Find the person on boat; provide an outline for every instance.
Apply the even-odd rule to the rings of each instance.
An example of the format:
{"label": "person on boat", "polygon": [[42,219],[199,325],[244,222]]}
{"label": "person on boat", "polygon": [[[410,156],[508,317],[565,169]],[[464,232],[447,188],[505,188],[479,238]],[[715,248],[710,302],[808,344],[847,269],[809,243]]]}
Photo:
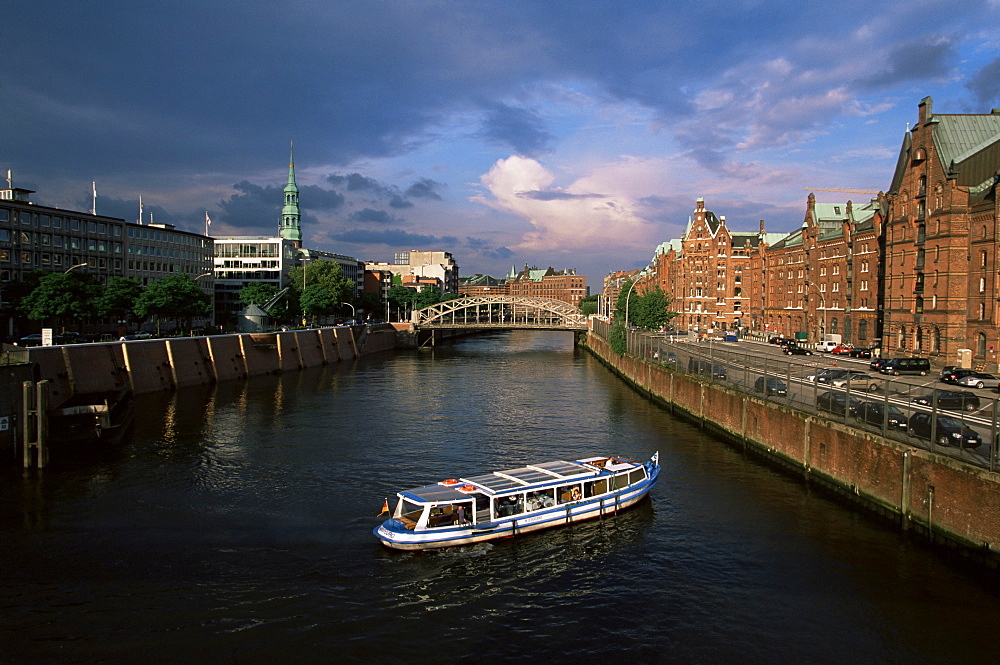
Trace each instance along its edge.
{"label": "person on boat", "polygon": [[459,525],[463,525],[467,523],[466,516],[466,507],[462,504],[457,505],[457,522]]}
{"label": "person on boat", "polygon": [[571,492],[571,500],[576,501],[582,499],[581,493],[578,487],[574,487]]}

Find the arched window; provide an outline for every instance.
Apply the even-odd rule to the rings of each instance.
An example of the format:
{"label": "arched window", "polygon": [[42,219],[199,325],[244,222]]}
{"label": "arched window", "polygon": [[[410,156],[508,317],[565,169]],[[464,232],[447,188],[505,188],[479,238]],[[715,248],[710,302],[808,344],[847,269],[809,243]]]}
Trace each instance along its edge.
{"label": "arched window", "polygon": [[[983,250],[980,253],[980,265],[982,268],[986,268],[988,259],[987,251]],[[985,235],[985,230],[984,233]]]}
{"label": "arched window", "polygon": [[867,339],[867,330],[868,324],[867,320],[861,320],[858,325],[858,340],[863,341]]}
{"label": "arched window", "polygon": [[979,313],[978,318],[983,321],[986,317],[986,307],[985,303],[980,303],[978,306],[978,311]]}
{"label": "arched window", "polygon": [[838,332],[838,320],[837,318],[833,318],[830,323],[830,333],[833,334],[837,334]]}
{"label": "arched window", "polygon": [[919,352],[923,349],[923,329],[918,327],[915,331],[915,350]]}
{"label": "arched window", "polygon": [[983,333],[978,333],[976,340],[976,357],[985,357],[986,353],[986,335]]}
{"label": "arched window", "polygon": [[897,333],[897,338],[896,342],[899,349],[903,349],[905,345],[905,327],[901,326]]}
{"label": "arched window", "polygon": [[934,328],[931,334],[931,352],[940,352],[940,329]]}

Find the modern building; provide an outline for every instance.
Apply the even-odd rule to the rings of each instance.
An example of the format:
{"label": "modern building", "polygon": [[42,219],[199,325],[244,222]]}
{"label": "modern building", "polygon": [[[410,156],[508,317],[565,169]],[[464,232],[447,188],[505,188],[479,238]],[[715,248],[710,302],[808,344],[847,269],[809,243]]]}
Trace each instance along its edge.
{"label": "modern building", "polygon": [[[138,224],[117,218],[39,205],[29,201],[33,190],[10,187],[0,190],[0,285],[23,281],[28,274],[36,270],[55,272],[83,271],[105,285],[113,277],[131,278],[145,285],[170,275],[185,274],[196,280],[208,293],[212,292],[212,239],[200,234],[183,231],[166,224]],[[12,332],[13,318],[6,305],[0,305],[3,320],[2,328],[8,336]]]}
{"label": "modern building", "polygon": [[[416,284],[419,280],[422,287],[429,284],[428,279],[436,279],[442,293],[458,293],[459,281],[459,268],[451,253],[443,251],[427,251],[410,250],[394,252],[394,259],[392,263],[376,262],[365,262],[365,271],[383,271],[392,273],[398,279],[393,281],[403,282],[407,281]],[[417,278],[404,281],[403,277]]]}

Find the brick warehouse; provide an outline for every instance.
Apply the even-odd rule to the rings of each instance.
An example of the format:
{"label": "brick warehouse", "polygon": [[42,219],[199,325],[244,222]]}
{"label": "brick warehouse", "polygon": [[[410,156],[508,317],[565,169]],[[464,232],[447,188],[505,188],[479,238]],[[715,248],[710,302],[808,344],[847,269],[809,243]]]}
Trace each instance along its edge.
{"label": "brick warehouse", "polygon": [[933,114],[930,97],[920,101],[918,123],[906,133],[890,187],[862,203],[817,203],[814,193],[808,196],[803,224],[792,233],[766,233],[763,220],[755,233],[731,231],[723,217],[706,209],[704,200],[699,198],[683,237],[660,244],[649,266],[636,279],[638,293],[658,285],[672,298],[677,328],[750,331],[801,336],[812,342],[827,334],[840,334],[844,341],[861,346],[879,346],[891,355],[923,355],[940,365],[956,362],[959,349],[971,349],[973,364],[994,371],[998,369],[1000,282],[997,269],[999,239],[997,185],[1000,180],[1000,108],[985,114]]}

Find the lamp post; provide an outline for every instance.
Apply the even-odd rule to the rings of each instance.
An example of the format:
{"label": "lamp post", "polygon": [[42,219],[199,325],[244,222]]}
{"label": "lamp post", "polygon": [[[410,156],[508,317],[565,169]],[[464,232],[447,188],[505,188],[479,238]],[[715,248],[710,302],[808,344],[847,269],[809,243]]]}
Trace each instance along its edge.
{"label": "lamp post", "polygon": [[[304,295],[306,288],[307,269],[308,261],[308,257],[303,255],[302,260],[303,273],[302,282],[302,295]],[[302,326],[305,327],[307,323],[305,308],[304,303],[302,306]]]}
{"label": "lamp post", "polygon": [[[816,292],[820,300],[820,306],[823,311],[823,318],[822,333],[817,334],[817,341],[820,341],[821,334],[825,333],[827,326],[827,309],[825,303],[825,297],[816,284],[812,283],[808,283],[807,286],[816,289]],[[808,291],[807,296],[808,298]]]}
{"label": "lamp post", "polygon": [[70,273],[74,269],[88,266],[88,263],[84,262],[84,263],[77,264],[72,266],[68,268],[64,271],[64,275]]}
{"label": "lamp post", "polygon": [[339,304],[346,305],[352,308],[352,320],[353,318],[356,322],[356,310],[354,306],[350,303],[344,302],[343,302]]}

